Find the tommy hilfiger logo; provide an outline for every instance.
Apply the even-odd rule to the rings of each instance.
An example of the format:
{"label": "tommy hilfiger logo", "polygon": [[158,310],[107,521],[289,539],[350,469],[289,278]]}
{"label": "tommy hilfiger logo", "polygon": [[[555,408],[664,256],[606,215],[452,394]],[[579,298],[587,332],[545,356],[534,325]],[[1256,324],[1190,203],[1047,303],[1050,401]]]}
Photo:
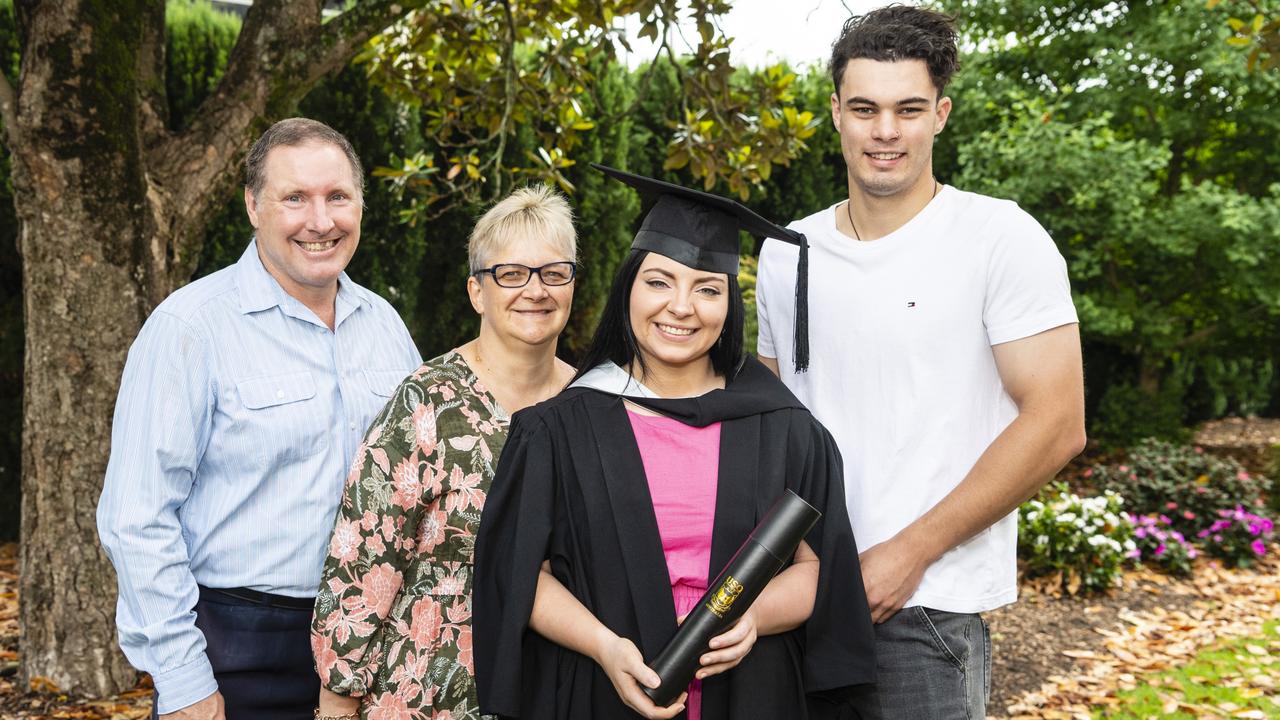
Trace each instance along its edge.
{"label": "tommy hilfiger logo", "polygon": [[915,301],[908,301],[906,305],[908,309],[909,308],[913,308],[917,306]]}

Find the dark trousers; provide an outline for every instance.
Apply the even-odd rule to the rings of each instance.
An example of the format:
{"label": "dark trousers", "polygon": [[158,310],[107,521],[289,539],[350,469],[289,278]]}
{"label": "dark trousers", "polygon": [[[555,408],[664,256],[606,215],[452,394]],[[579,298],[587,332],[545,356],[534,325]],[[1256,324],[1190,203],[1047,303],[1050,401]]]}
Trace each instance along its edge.
{"label": "dark trousers", "polygon": [[276,607],[263,600],[253,601],[230,596],[221,591],[201,587],[199,600],[195,607],[197,627],[203,632],[207,645],[206,652],[225,703],[227,720],[310,720],[317,703],[320,684],[314,666],[310,643],[311,610],[293,607]]}

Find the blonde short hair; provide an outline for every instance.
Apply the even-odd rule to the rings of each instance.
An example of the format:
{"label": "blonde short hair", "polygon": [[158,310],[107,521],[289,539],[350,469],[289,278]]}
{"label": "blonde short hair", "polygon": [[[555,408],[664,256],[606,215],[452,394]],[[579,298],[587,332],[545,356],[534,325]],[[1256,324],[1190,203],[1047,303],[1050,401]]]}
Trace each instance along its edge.
{"label": "blonde short hair", "polygon": [[515,242],[541,240],[551,243],[564,251],[567,260],[576,261],[576,237],[570,205],[562,195],[547,185],[543,184],[518,189],[489,209],[476,224],[469,238],[468,253],[470,268],[473,273],[487,267],[491,258],[500,250]]}

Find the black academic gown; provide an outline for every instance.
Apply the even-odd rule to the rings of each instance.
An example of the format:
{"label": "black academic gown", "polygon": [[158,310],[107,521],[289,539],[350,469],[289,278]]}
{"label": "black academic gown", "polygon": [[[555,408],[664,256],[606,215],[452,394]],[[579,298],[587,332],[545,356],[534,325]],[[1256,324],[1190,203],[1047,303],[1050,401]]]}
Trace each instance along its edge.
{"label": "black academic gown", "polygon": [[[622,399],[593,389],[571,388],[554,398],[516,414],[487,500],[476,542],[473,609],[476,673],[481,711],[507,717],[555,720],[607,720],[640,717],[621,702],[607,676],[592,659],[551,643],[528,628],[540,564],[548,558],[554,575],[609,629],[634,641],[647,661],[654,659],[677,629],[668,571],[641,457]],[[718,486],[708,578],[716,577],[784,488],[792,489],[824,514],[805,540],[821,560],[815,607],[809,621],[793,631],[759,638],[748,656],[734,669],[703,681],[702,717],[708,720],[735,718],[806,718],[816,714],[806,708],[807,695],[832,700],[875,680],[874,638],[854,542],[844,501],[841,459],[833,439],[782,383],[752,357],[727,387],[693,399],[632,400],[696,427],[722,421]]]}

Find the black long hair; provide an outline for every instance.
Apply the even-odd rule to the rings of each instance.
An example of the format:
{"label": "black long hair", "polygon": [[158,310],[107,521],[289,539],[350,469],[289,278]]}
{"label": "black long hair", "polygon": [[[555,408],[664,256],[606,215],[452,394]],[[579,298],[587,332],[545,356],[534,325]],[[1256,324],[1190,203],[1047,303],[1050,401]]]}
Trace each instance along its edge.
{"label": "black long hair", "polygon": [[[617,270],[600,320],[589,346],[580,359],[578,369],[570,384],[600,364],[610,361],[625,369],[634,361],[639,364],[642,378],[647,371],[633,331],[629,311],[630,294],[640,268],[650,251],[634,248],[624,259]],[[744,357],[744,339],[745,307],[736,275],[730,274],[728,278],[729,307],[727,316],[720,336],[709,352],[714,371],[728,381],[733,379],[742,364]]]}

